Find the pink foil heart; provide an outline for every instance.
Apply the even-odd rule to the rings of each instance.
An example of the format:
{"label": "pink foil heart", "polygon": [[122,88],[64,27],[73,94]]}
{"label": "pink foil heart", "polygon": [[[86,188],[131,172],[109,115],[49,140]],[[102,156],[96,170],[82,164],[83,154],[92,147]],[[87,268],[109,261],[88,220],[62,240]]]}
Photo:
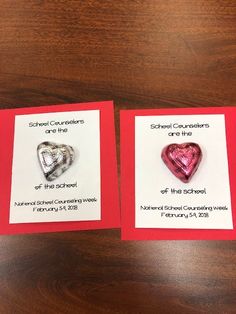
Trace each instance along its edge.
{"label": "pink foil heart", "polygon": [[194,143],[185,143],[181,144],[171,144],[163,148],[161,155],[162,159],[171,172],[179,179],[184,183],[188,183],[191,179],[194,174],[197,170],[202,158],[202,152],[198,144]]}

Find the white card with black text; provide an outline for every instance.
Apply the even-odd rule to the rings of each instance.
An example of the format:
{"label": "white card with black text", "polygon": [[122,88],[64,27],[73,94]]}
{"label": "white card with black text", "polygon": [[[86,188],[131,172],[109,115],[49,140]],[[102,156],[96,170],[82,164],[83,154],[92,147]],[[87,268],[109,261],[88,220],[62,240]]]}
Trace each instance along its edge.
{"label": "white card with black text", "polygon": [[[35,114],[21,115],[15,116],[15,126],[13,160],[11,193],[10,216],[10,223],[54,222],[75,221],[82,221],[101,220],[101,214],[100,143],[100,110],[85,110],[83,111],[75,111]],[[71,147],[70,152],[74,159],[64,173],[57,172],[54,178],[52,175],[50,182],[45,175],[37,153],[38,144],[46,142],[46,147],[50,155],[51,143],[56,145],[55,152],[51,153],[54,159],[61,156],[61,160],[65,163],[68,161],[61,150],[60,145],[67,147]]]}
{"label": "white card with black text", "polygon": [[[227,152],[225,128],[225,118],[223,114],[203,114],[199,115],[171,115],[149,116],[135,116],[135,228],[163,228],[210,229],[233,229]],[[185,183],[180,180],[170,171],[161,158],[162,149],[166,146],[174,143],[181,144],[191,142],[196,143],[201,147],[202,153],[202,159],[196,172],[188,183]]]}

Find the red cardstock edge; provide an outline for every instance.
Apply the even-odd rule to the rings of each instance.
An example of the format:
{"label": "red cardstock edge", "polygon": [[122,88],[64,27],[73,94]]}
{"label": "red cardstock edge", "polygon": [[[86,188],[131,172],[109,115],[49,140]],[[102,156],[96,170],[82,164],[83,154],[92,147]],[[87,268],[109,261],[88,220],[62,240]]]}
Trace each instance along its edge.
{"label": "red cardstock edge", "polygon": [[[36,233],[47,232],[99,229],[116,228],[120,228],[120,214],[117,169],[115,133],[114,114],[114,108],[112,100],[103,102],[96,102],[75,104],[55,105],[37,107],[10,109],[0,110],[0,146],[2,150],[0,154],[0,234]],[[11,191],[12,162],[13,158],[14,128],[15,115],[59,112],[81,111],[82,110],[100,110],[100,126],[101,170],[101,220],[94,221],[62,222],[29,223],[9,224],[10,197]]]}
{"label": "red cardstock edge", "polygon": [[[122,239],[125,240],[232,240],[236,239],[236,231],[235,227],[236,217],[236,161],[235,163],[236,149],[235,137],[236,131],[236,108],[232,107],[211,107],[209,108],[192,108],[160,109],[122,110],[120,114],[121,162],[121,211]],[[233,230],[199,229],[181,229],[141,228],[135,228],[135,116],[170,115],[191,115],[194,114],[225,114],[225,119],[227,150],[230,183],[233,226]]]}

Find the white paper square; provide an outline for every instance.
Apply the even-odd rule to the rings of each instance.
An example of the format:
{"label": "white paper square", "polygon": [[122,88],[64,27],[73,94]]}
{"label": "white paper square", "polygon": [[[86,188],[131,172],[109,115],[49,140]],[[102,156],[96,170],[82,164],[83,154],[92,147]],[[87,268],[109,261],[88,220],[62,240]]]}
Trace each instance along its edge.
{"label": "white paper square", "polygon": [[[20,115],[15,117],[15,127],[11,194],[10,217],[10,223],[50,222],[69,221],[88,221],[101,219],[100,170],[100,110],[79,111]],[[75,152],[75,160],[68,170],[55,180],[50,182],[45,179],[37,157],[37,146],[44,141],[48,141],[60,144],[64,144],[72,146]],[[58,128],[67,129],[67,132],[58,132]],[[29,126],[38,122],[42,126]],[[54,183],[54,188],[46,188],[47,183],[50,187]],[[55,125],[55,121],[63,124],[61,125]],[[62,184],[67,184],[67,187],[61,188]],[[74,186],[68,187],[68,184],[74,184]],[[54,128],[57,133],[52,133]],[[43,123],[48,124],[44,127]]]}
{"label": "white paper square", "polygon": [[[223,114],[210,114],[206,115],[183,115],[151,116],[135,116],[135,228],[181,228],[204,229],[233,229],[227,155],[225,127],[225,119]],[[189,183],[183,183],[172,174],[161,159],[161,153],[163,148],[167,145],[173,143],[183,143],[186,142],[194,142],[199,144],[203,153],[203,157],[199,167]],[[184,194],[185,189],[202,190],[206,189],[206,194]],[[181,131],[192,132],[191,136],[183,136]],[[171,193],[171,189],[180,190],[182,194]],[[169,136],[169,132],[180,132],[180,136],[175,135]],[[160,128],[155,127],[160,125],[172,127]],[[180,125],[188,125],[187,129],[180,127]],[[168,193],[160,192],[168,188]],[[189,125],[195,125],[195,127],[189,127]],[[200,128],[199,125],[205,125]],[[185,208],[193,208],[190,210]]]}

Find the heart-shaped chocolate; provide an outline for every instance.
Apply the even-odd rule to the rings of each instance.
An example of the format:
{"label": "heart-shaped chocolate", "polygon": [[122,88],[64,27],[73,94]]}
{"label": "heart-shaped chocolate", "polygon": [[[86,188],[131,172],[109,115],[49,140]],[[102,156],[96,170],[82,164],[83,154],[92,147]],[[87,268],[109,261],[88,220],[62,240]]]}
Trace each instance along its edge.
{"label": "heart-shaped chocolate", "polygon": [[179,179],[183,182],[188,183],[191,179],[194,174],[197,170],[202,158],[202,152],[199,145],[195,143],[185,143],[181,144],[171,144],[163,148],[161,155],[162,159],[171,172]]}
{"label": "heart-shaped chocolate", "polygon": [[58,144],[51,142],[44,142],[40,144],[39,144],[37,148],[38,158],[43,172],[45,177],[48,181],[52,181],[57,178],[70,167],[74,160],[74,151],[72,147],[67,145],[62,144]]}

